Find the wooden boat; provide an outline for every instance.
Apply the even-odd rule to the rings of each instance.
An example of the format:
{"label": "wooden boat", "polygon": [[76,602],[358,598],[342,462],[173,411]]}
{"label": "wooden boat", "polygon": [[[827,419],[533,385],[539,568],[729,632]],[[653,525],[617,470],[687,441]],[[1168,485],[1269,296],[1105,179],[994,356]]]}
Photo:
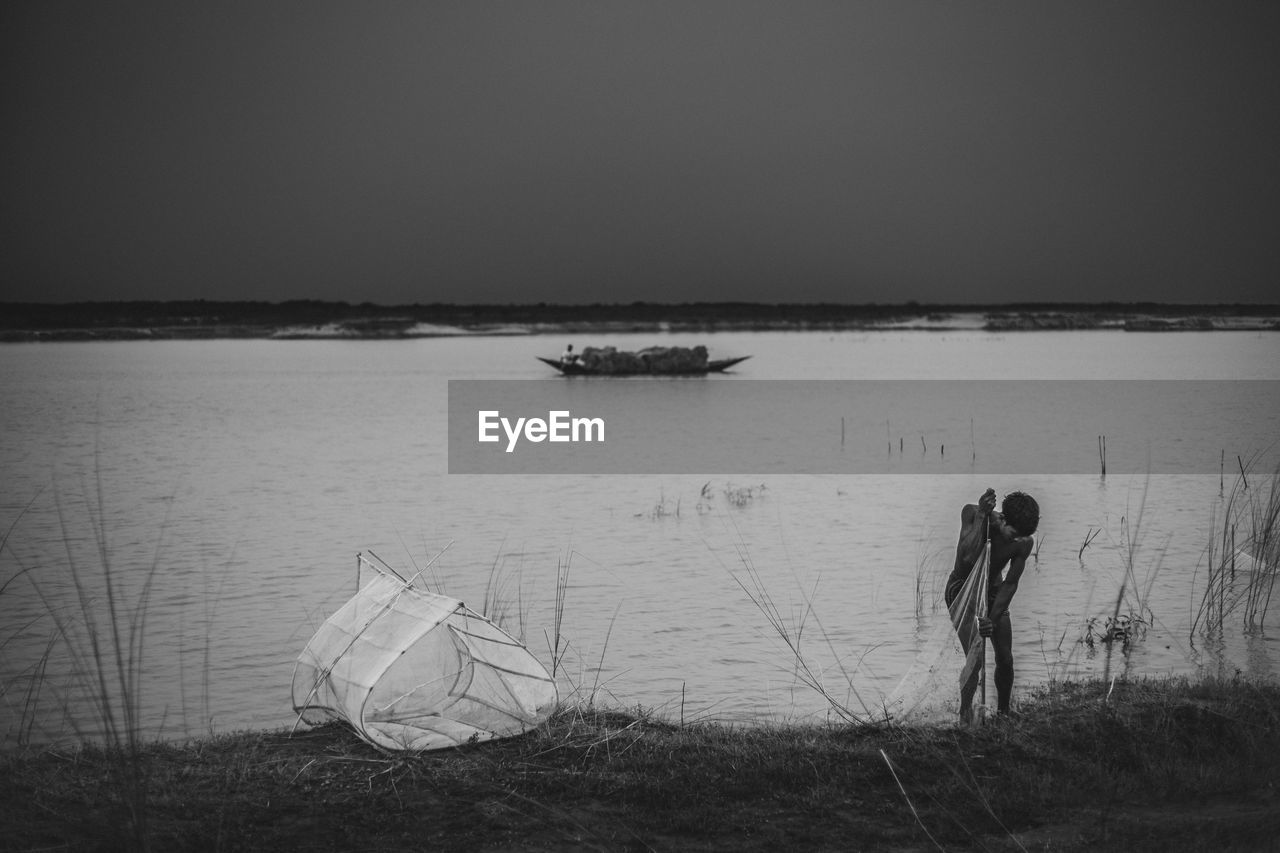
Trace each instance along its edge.
{"label": "wooden boat", "polygon": [[704,375],[708,373],[722,372],[746,360],[749,356],[708,361],[703,365],[696,367],[692,366],[664,369],[651,366],[605,370],[595,369],[578,362],[566,362],[556,359],[537,357],[541,361],[567,375],[589,375],[612,376],[643,375]]}

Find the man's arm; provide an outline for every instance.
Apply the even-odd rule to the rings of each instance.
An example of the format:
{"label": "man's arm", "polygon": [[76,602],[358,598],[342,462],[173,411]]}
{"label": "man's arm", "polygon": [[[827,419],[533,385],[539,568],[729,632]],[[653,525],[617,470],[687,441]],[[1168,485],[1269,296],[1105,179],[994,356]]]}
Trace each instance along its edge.
{"label": "man's arm", "polygon": [[976,559],[987,534],[986,525],[995,505],[996,497],[993,489],[988,489],[976,504],[967,504],[962,509],[960,534],[957,545],[956,571],[966,568]]}
{"label": "man's arm", "polygon": [[1011,601],[1017,590],[1020,578],[1025,568],[1026,560],[1031,551],[1032,541],[1028,536],[1027,540],[1018,543],[1018,549],[1012,557],[1004,579],[998,588],[988,615],[989,620],[993,623],[1001,617],[1007,610]]}

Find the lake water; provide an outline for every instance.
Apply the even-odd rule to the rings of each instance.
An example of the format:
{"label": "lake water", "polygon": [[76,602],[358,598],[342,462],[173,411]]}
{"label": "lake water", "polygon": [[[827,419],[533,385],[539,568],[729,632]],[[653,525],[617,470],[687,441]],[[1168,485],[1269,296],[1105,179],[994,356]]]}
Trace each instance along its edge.
{"label": "lake water", "polygon": [[[1274,633],[1244,630],[1235,617],[1215,643],[1192,636],[1224,480],[1216,464],[1155,476],[1114,460],[1105,479],[1090,460],[1078,473],[989,474],[961,463],[971,451],[952,444],[952,467],[856,474],[717,472],[494,476],[449,474],[447,400],[450,379],[527,379],[566,384],[533,356],[555,356],[569,339],[517,336],[371,341],[218,341],[15,344],[0,347],[1,527],[13,527],[1,558],[0,732],[7,743],[94,734],[95,723],[74,673],[91,671],[90,624],[107,639],[112,615],[102,579],[104,561],[117,585],[116,623],[136,630],[144,731],[172,737],[291,724],[290,683],[294,660],[316,627],[355,590],[357,552],[373,554],[478,609],[493,600],[506,626],[549,664],[557,575],[567,573],[561,693],[697,719],[822,719],[828,705],[796,677],[794,658],[742,585],[765,592],[830,690],[854,707],[882,698],[907,671],[939,614],[936,605],[954,548],[960,508],[987,488],[1030,491],[1043,507],[1037,551],[1012,607],[1018,691],[1060,676],[1101,673],[1106,649],[1082,644],[1088,621],[1120,611],[1145,616],[1151,627],[1128,655],[1114,654],[1111,669],[1132,674],[1191,673],[1202,667],[1267,677],[1280,662]],[[674,380],[605,380],[613,394],[644,386],[648,414],[686,398],[690,384],[776,380],[1026,380],[1101,379],[1280,380],[1280,335],[1249,333],[1136,334],[1111,331],[996,334],[958,331],[607,336],[574,344],[708,345],[714,357],[753,355],[732,376]],[[1237,458],[1274,453],[1279,400],[1253,398],[1222,406],[1222,417],[1177,439],[1197,455],[1226,460],[1225,487],[1231,493]],[[700,427],[733,444],[751,416],[706,410]],[[874,441],[907,460],[921,437],[880,426]],[[1269,455],[1249,475],[1255,491],[1273,469]],[[1142,437],[1108,432],[1113,447]],[[1127,581],[1128,540],[1137,543]],[[1095,430],[1080,438],[1093,454]]]}

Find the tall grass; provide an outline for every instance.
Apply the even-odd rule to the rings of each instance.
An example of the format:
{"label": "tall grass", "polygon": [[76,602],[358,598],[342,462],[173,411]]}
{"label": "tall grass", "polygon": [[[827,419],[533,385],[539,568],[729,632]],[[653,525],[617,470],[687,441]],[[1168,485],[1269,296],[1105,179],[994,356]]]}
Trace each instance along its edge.
{"label": "tall grass", "polygon": [[1280,566],[1280,470],[1268,479],[1265,493],[1257,490],[1251,492],[1252,500],[1248,502],[1249,514],[1248,519],[1249,537],[1243,548],[1253,564],[1244,590],[1243,619],[1247,629],[1262,631]]}
{"label": "tall grass", "polygon": [[[1130,525],[1127,515],[1121,518],[1121,529],[1122,539],[1120,547],[1124,573],[1109,621],[1110,626],[1121,625],[1121,609],[1128,592],[1133,591],[1138,592],[1138,619],[1143,622],[1143,614],[1146,610],[1146,596],[1154,579],[1154,573],[1148,573],[1148,582],[1144,589],[1140,591],[1135,569],[1140,545],[1140,535],[1149,481],[1144,484],[1143,494],[1136,521]],[[1106,645],[1103,682],[1109,682],[1113,655],[1115,644],[1109,641]]]}
{"label": "tall grass", "polygon": [[1227,496],[1221,509],[1220,535],[1216,507],[1206,551],[1206,571],[1205,584],[1198,608],[1191,624],[1191,636],[1193,640],[1197,634],[1207,637],[1221,637],[1228,615],[1235,605],[1233,592],[1235,569],[1235,503],[1240,493],[1234,487],[1232,492]]}
{"label": "tall grass", "polygon": [[[518,569],[513,577],[505,570],[506,560],[502,552],[505,543],[505,538],[500,545],[489,572],[484,591],[480,613],[525,644],[528,609],[524,596],[523,573]],[[510,587],[513,583],[515,587],[514,597],[510,591]]]}
{"label": "tall grass", "polygon": [[[781,610],[764,583],[745,545],[740,544],[737,549],[742,573],[728,572],[735,582],[765,618],[787,651],[794,677],[824,700],[837,718],[847,723],[867,724],[873,721],[875,712],[862,698],[853,681],[852,672],[847,668],[816,613],[813,605],[816,595],[817,581],[811,591],[803,592],[803,606],[789,618]],[[825,671],[812,663],[804,648],[803,641],[809,620],[812,620],[821,638],[833,656],[847,696],[852,696],[860,707],[860,711],[853,708],[846,698],[839,696],[828,686]],[[854,667],[855,671],[867,654],[876,647],[865,650]]]}
{"label": "tall grass", "polygon": [[[565,555],[557,560],[557,567],[551,631],[548,635],[544,629],[551,659],[551,674],[553,679],[565,679],[571,688],[567,696],[562,695],[559,703],[562,710],[574,707],[580,710],[594,710],[601,691],[607,691],[607,682],[601,682],[605,659],[614,628],[621,610],[622,602],[618,603],[609,622],[599,654],[594,665],[589,664],[573,646],[564,631],[565,625],[564,621],[573,556],[583,556],[571,548],[566,550]],[[572,650],[579,659],[580,672],[576,682],[567,674],[566,659]],[[589,672],[592,680],[590,687],[586,688],[586,676]]]}
{"label": "tall grass", "polygon": [[572,558],[572,550],[562,559],[558,559],[554,602],[552,634],[547,637],[552,667],[551,671],[552,679],[556,678],[569,646],[563,634],[563,618],[568,589]]}
{"label": "tall grass", "polygon": [[[38,491],[16,516],[0,538],[0,557],[2,557],[12,534],[21,520],[30,510],[43,490]],[[0,595],[4,594],[11,584],[23,576],[29,571],[29,567],[21,567],[16,573],[4,580],[0,587]]]}
{"label": "tall grass", "polygon": [[936,593],[934,581],[939,577],[938,573],[933,567],[937,564],[944,561],[950,550],[946,547],[929,550],[927,546],[931,539],[930,534],[924,533],[918,538],[916,551],[914,600],[915,604],[915,616],[918,621],[925,615],[925,602],[927,597],[932,603],[930,609],[933,613],[938,609],[940,598]]}
{"label": "tall grass", "polygon": [[[1103,683],[1111,683],[1113,656],[1117,648],[1127,657],[1133,643],[1141,638],[1156,618],[1149,606],[1150,594],[1160,571],[1164,547],[1156,549],[1157,558],[1145,568],[1145,574],[1140,578],[1137,570],[1144,564],[1143,522],[1150,483],[1149,478],[1144,480],[1141,497],[1135,513],[1130,507],[1120,519],[1120,540],[1115,540],[1108,531],[1108,537],[1119,556],[1121,567],[1121,578],[1110,613],[1103,618],[1093,617],[1086,620],[1084,633],[1078,642],[1090,648],[1099,640],[1105,648]],[[1102,530],[1092,534],[1092,528],[1080,550],[1081,555]]]}
{"label": "tall grass", "polygon": [[[57,633],[49,637],[44,652],[21,675],[22,679],[16,678],[0,683],[0,700],[7,701],[10,689],[21,680],[25,680],[26,686],[22,700],[22,710],[18,717],[17,743],[23,747],[30,742],[31,732],[35,722],[35,712],[44,683],[47,663],[57,642]],[[0,538],[0,559],[2,559],[10,538],[17,526],[39,497],[38,491],[22,510],[18,513]],[[39,621],[38,617],[14,629],[0,641],[0,653],[4,653],[11,642],[31,628]],[[14,583],[25,576],[31,570],[30,566],[19,566],[18,570],[0,583],[0,596],[4,595]]]}
{"label": "tall grass", "polygon": [[[80,739],[101,741],[106,753],[114,758],[112,771],[120,776],[120,783],[113,787],[126,818],[125,836],[133,849],[150,849],[147,821],[148,786],[143,755],[146,745],[143,720],[143,677],[147,656],[147,620],[155,581],[160,572],[160,552],[169,520],[170,499],[149,562],[134,566],[120,565],[111,541],[111,526],[107,518],[104,483],[99,472],[91,489],[85,486],[78,506],[69,502],[56,487],[54,497],[63,544],[65,576],[24,566],[20,574],[25,574],[55,628],[34,671],[24,707],[21,740],[26,743],[37,716],[44,714],[38,694],[47,687],[47,665],[57,645],[64,649],[70,661],[71,694],[62,696],[64,719]],[[82,540],[72,519],[83,511],[90,534],[90,556],[85,558],[75,545]],[[96,725],[87,730],[74,706],[80,701],[87,706]],[[59,604],[59,592],[52,587],[68,582],[72,596],[70,605]]]}
{"label": "tall grass", "polygon": [[1268,478],[1257,478],[1251,486],[1247,476],[1250,466],[1242,462],[1240,474],[1215,515],[1206,549],[1205,583],[1191,627],[1192,640],[1196,636],[1220,638],[1230,618],[1239,612],[1243,630],[1250,632],[1263,630],[1280,567],[1280,468]]}

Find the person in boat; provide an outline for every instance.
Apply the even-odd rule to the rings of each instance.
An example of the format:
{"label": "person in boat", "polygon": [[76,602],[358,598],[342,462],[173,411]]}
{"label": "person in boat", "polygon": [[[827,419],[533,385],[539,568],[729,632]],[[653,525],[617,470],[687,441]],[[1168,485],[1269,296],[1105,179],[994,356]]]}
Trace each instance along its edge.
{"label": "person in boat", "polygon": [[[1018,588],[1027,558],[1032,552],[1034,534],[1038,526],[1040,515],[1037,502],[1029,495],[1016,491],[1004,497],[1000,512],[995,512],[996,492],[989,488],[975,504],[963,506],[954,567],[946,586],[945,598],[948,608],[952,605],[974,567],[989,536],[991,545],[986,617],[978,619],[978,641],[984,643],[990,637],[995,657],[995,683],[998,695],[997,711],[1007,715],[1014,677],[1011,622],[1009,614],[1009,605]],[[961,720],[967,723],[972,722],[973,712],[972,704],[981,672],[976,668],[961,689]],[[973,634],[957,622],[957,632],[967,654]],[[971,612],[963,618],[971,619],[976,615]],[[1002,580],[1002,572],[1007,565],[1008,569]]]}
{"label": "person in boat", "polygon": [[561,364],[573,364],[577,363],[579,358],[578,354],[574,352],[572,344],[568,344],[561,358]]}

